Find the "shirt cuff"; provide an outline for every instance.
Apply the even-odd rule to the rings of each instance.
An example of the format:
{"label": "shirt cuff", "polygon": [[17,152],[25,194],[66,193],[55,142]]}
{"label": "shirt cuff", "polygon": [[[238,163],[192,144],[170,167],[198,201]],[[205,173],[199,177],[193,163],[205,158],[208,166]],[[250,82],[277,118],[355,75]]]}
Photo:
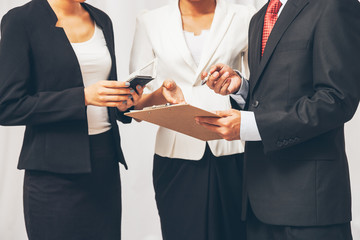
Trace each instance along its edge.
{"label": "shirt cuff", "polygon": [[259,132],[255,117],[254,112],[248,111],[241,111],[241,116],[240,135],[240,139],[244,141],[260,141],[262,140]]}
{"label": "shirt cuff", "polygon": [[238,91],[239,92],[233,93],[235,94],[230,94],[231,98],[238,104],[241,109],[244,109],[246,103],[247,95],[248,97],[249,84],[248,82],[242,75],[239,71],[236,71],[236,72],[241,78],[242,79],[240,87]]}

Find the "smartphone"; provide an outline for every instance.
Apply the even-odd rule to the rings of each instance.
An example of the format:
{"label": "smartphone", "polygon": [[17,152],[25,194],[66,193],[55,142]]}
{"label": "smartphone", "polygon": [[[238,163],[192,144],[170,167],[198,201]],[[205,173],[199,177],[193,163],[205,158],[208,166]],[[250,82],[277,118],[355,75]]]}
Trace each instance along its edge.
{"label": "smartphone", "polygon": [[128,80],[129,84],[130,82],[130,87],[136,91],[137,92],[136,86],[139,85],[143,87],[144,86],[154,79],[153,77],[149,76],[143,76],[137,75]]}

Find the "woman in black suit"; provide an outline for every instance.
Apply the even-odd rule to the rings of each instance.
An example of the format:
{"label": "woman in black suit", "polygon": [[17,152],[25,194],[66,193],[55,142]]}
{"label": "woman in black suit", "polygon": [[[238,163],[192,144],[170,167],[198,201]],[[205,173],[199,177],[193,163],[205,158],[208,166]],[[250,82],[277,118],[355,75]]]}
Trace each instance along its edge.
{"label": "woman in black suit", "polygon": [[121,193],[118,161],[126,167],[120,144],[120,138],[116,121],[130,122],[122,113],[138,102],[143,90],[137,85],[139,94],[128,87],[129,83],[105,80],[116,80],[116,67],[114,51],[114,38],[111,20],[105,13],[79,0],[33,0],[27,4],[9,11],[1,21],[0,63],[0,124],[9,126],[26,125],[24,141],[18,165],[18,169],[25,169],[24,190],[24,209],[26,226],[29,239],[42,240],[120,239]]}

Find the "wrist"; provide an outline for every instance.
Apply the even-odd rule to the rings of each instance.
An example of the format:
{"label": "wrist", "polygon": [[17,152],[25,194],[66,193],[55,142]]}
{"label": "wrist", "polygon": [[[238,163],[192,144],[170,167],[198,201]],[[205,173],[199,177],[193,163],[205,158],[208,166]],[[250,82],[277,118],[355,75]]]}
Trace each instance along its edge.
{"label": "wrist", "polygon": [[84,94],[85,106],[88,106],[89,104],[87,97],[87,88],[84,88]]}

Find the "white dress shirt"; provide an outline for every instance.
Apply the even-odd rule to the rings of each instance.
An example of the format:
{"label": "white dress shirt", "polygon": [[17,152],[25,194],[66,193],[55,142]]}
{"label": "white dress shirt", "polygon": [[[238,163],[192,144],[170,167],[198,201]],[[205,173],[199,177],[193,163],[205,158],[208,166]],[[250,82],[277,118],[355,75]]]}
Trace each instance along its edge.
{"label": "white dress shirt", "polygon": [[[240,135],[240,139],[244,141],[260,141],[262,140],[260,135],[256,121],[254,112],[250,111],[241,111],[241,116]],[[231,95],[234,100],[239,104],[239,106],[243,108],[245,105],[245,100],[247,97],[249,88],[249,84],[247,80],[243,79],[242,83],[239,90],[236,94]],[[278,16],[279,17],[284,7],[288,0],[279,0],[282,4],[281,8],[279,9]]]}

